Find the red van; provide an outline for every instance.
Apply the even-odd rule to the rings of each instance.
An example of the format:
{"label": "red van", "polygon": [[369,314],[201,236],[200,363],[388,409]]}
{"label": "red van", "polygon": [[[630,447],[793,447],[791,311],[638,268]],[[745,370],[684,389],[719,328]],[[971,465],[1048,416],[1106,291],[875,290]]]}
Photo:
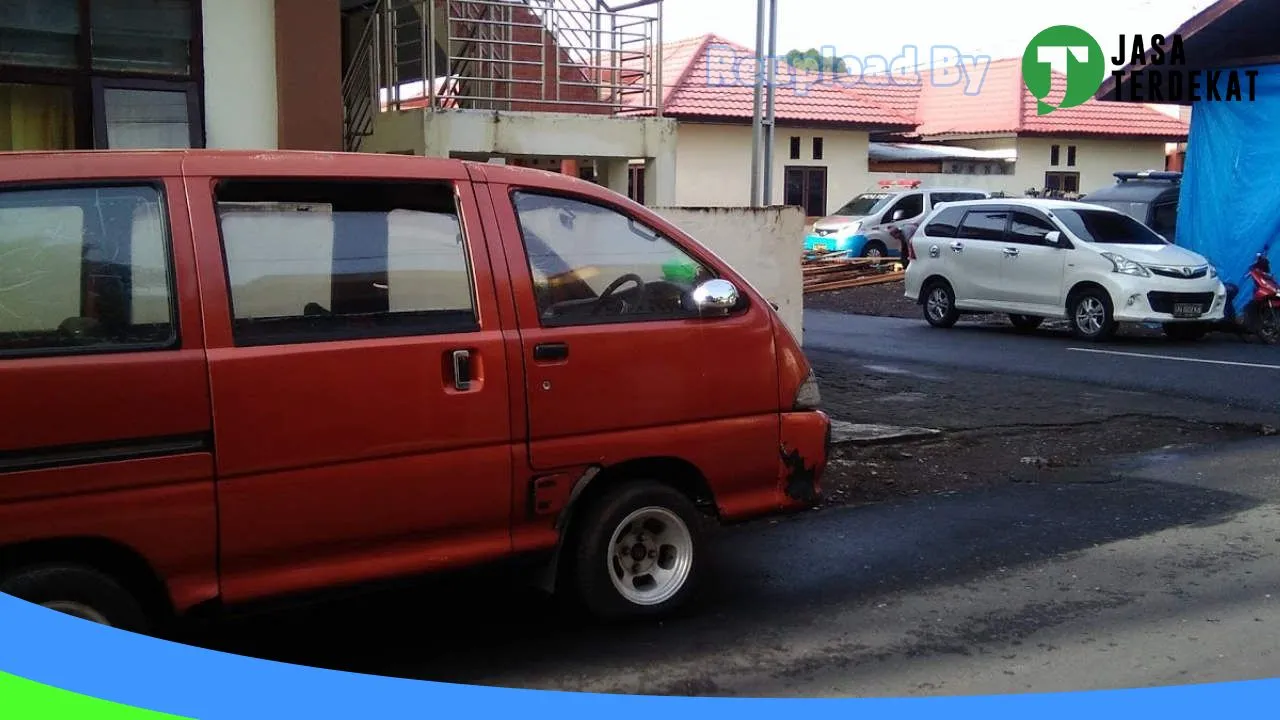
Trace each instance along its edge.
{"label": "red van", "polygon": [[529,555],[543,562],[545,587],[570,594],[602,616],[652,615],[685,602],[700,572],[700,518],[729,522],[806,507],[816,499],[829,445],[829,425],[809,363],[770,303],[712,253],[655,213],[603,187],[559,174],[454,160],[370,154],[203,151],[0,153],[0,591],[86,619],[147,633],[157,619]]}

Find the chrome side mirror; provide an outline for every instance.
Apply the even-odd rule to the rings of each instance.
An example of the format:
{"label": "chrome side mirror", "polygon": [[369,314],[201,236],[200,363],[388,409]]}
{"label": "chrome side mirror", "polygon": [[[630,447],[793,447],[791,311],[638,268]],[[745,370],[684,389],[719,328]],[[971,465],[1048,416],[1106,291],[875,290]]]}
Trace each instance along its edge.
{"label": "chrome side mirror", "polygon": [[736,306],[739,300],[739,292],[732,282],[722,279],[711,279],[696,287],[692,293],[692,301],[698,312],[704,314],[722,314],[726,313]]}

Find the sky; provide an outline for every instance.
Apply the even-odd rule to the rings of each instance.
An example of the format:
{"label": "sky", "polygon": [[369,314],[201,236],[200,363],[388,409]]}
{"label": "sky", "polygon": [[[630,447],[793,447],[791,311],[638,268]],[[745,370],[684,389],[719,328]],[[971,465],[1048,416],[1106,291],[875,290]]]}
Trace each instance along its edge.
{"label": "sky", "polygon": [[[867,57],[875,54],[891,60],[902,55],[904,45],[914,45],[919,63],[928,66],[932,48],[954,48],[965,55],[987,55],[994,59],[1020,57],[1031,38],[1045,28],[1060,24],[1077,25],[1097,38],[1108,58],[1117,52],[1119,34],[1169,34],[1190,17],[1214,3],[1208,0],[882,0],[778,0],[777,55],[782,55],[791,49],[833,47],[837,56]],[[663,40],[672,41],[712,33],[754,49],[755,45],[757,0],[665,0],[663,7]]]}

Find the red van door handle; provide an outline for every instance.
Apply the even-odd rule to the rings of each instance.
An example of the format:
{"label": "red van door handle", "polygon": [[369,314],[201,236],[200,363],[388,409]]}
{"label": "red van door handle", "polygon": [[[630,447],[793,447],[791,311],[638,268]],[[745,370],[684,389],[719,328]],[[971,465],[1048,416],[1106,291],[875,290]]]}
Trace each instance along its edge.
{"label": "red van door handle", "polygon": [[548,362],[561,361],[567,359],[569,352],[568,344],[561,342],[535,344],[534,351],[534,360],[542,362]]}
{"label": "red van door handle", "polygon": [[470,352],[467,350],[454,350],[452,353],[453,377],[455,388],[460,391],[469,391],[471,384],[471,363]]}

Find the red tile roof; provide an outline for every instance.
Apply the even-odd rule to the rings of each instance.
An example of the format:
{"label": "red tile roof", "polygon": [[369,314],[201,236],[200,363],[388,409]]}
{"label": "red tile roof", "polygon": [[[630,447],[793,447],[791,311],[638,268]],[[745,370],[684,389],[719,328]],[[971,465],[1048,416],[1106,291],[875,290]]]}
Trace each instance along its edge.
{"label": "red tile roof", "polygon": [[[775,114],[779,121],[837,123],[920,136],[992,134],[1059,135],[1150,138],[1184,142],[1189,133],[1188,123],[1142,104],[1104,102],[1092,99],[1080,106],[1038,115],[1036,100],[1022,83],[1020,58],[992,61],[981,84],[965,92],[966,82],[944,85],[933,81],[927,68],[922,69],[919,79],[869,75],[857,81],[841,81],[829,74],[795,71],[777,74]],[[663,45],[663,114],[677,118],[750,120],[753,116],[755,53],[750,49],[712,34]],[[1051,99],[1065,93],[1066,76],[1055,72]],[[623,111],[624,115],[653,114],[649,111]]]}
{"label": "red tile roof", "polygon": [[[757,64],[753,50],[710,34],[700,37],[663,45],[663,115],[678,118],[749,120],[753,119],[754,79]],[[867,129],[908,130],[915,125],[910,113],[910,104],[886,102],[879,91],[841,85],[829,74],[799,71],[780,64],[775,76],[774,116],[779,122],[836,123]],[[634,110],[621,113],[627,115],[652,114],[652,111]]]}
{"label": "red tile roof", "polygon": [[[1037,100],[1026,88],[1021,78],[1021,59],[991,61],[981,85],[973,88],[974,94],[966,94],[964,82],[949,86],[932,83],[925,74],[922,83],[914,88],[917,95],[915,116],[919,124],[915,134],[924,137],[951,134],[988,134],[1059,135],[1157,138],[1172,141],[1184,141],[1190,130],[1186,122],[1143,104],[1107,102],[1092,99],[1077,107],[1061,109],[1042,115],[1037,112]],[[1066,76],[1055,72],[1049,99],[1061,98],[1065,92]]]}

